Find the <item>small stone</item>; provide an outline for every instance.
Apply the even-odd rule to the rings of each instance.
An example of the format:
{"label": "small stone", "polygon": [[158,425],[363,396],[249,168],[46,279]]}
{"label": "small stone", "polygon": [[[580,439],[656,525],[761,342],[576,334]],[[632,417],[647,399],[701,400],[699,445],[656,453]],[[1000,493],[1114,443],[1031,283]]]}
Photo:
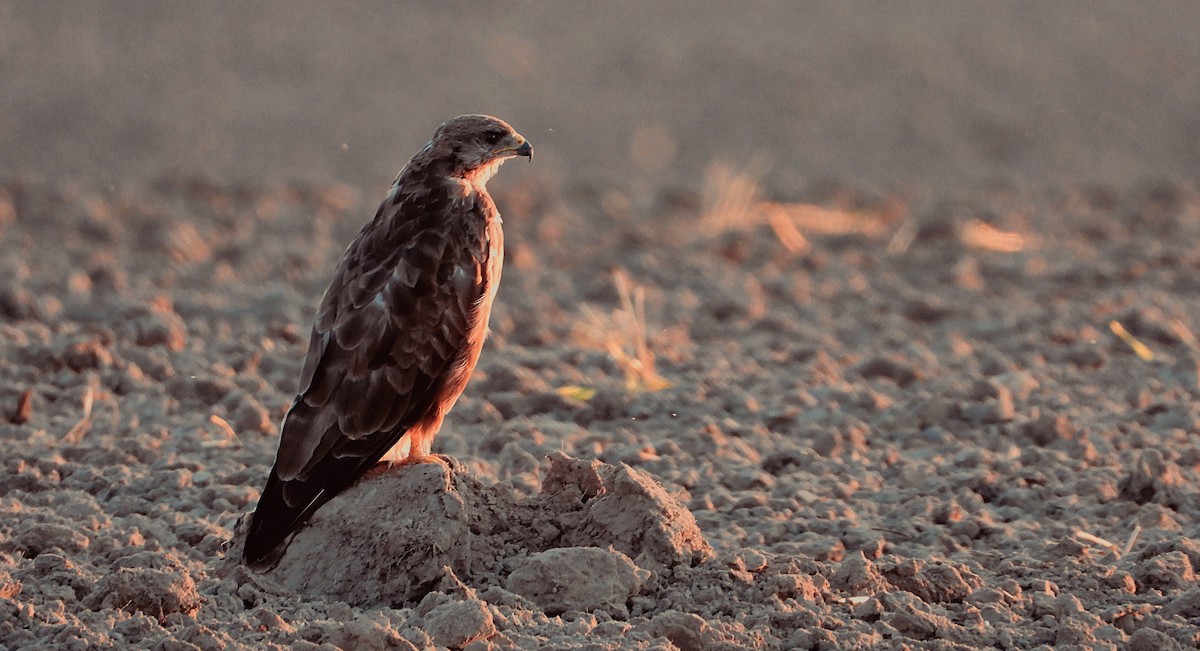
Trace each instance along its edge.
{"label": "small stone", "polygon": [[66,526],[50,523],[41,523],[31,525],[16,536],[17,549],[23,551],[26,556],[34,557],[46,550],[57,548],[65,552],[74,553],[81,552],[89,547],[90,541],[86,535]]}
{"label": "small stone", "polygon": [[925,602],[950,603],[959,602],[970,596],[976,587],[982,586],[982,580],[964,568],[960,569],[949,564],[938,562],[929,563],[913,560],[884,571],[882,575],[889,583],[918,597]]}
{"label": "small stone", "polygon": [[1108,356],[1100,349],[1092,345],[1085,344],[1074,347],[1067,352],[1064,360],[1082,369],[1097,369],[1108,363]]}
{"label": "small stone", "polygon": [[952,402],[943,397],[935,396],[925,401],[918,409],[916,415],[920,423],[924,427],[941,424],[948,420],[953,412],[954,406]]}
{"label": "small stone", "polygon": [[1031,394],[1040,387],[1040,382],[1030,373],[1023,371],[1016,371],[1012,372],[1006,372],[996,376],[993,380],[1010,391],[1015,399],[1023,401],[1028,399]]}
{"label": "small stone", "polygon": [[869,359],[860,364],[856,369],[859,375],[865,379],[884,378],[891,380],[902,388],[921,378],[919,371],[911,364],[903,360],[880,356]]}
{"label": "small stone", "polygon": [[1086,612],[1079,598],[1072,594],[1062,594],[1055,599],[1054,608],[1054,612],[1055,616],[1061,618],[1084,612]]}
{"label": "small stone", "polygon": [[1046,414],[1041,415],[1035,420],[1025,426],[1025,433],[1036,443],[1043,446],[1049,445],[1057,440],[1070,440],[1076,437],[1076,430],[1072,423],[1064,416],[1060,415]]}
{"label": "small stone", "polygon": [[824,457],[831,458],[836,458],[842,456],[844,449],[842,434],[835,429],[828,429],[819,433],[813,441],[812,446],[814,451]]}
{"label": "small stone", "polygon": [[913,321],[925,324],[937,322],[952,314],[953,310],[939,297],[931,295],[923,295],[907,301],[901,310],[904,316]]}
{"label": "small stone", "polygon": [[1200,589],[1194,588],[1176,596],[1168,603],[1164,606],[1163,611],[1168,614],[1180,616],[1187,619],[1194,619],[1200,616]]}
{"label": "small stone", "polygon": [[846,549],[860,552],[868,559],[875,560],[881,557],[886,546],[886,542],[883,536],[879,531],[863,527],[852,527],[842,532],[841,539]]}
{"label": "small stone", "polygon": [[969,395],[969,399],[976,401],[983,401],[988,399],[997,397],[1002,386],[993,379],[988,378],[986,379],[979,379],[972,383]]}
{"label": "small stone", "polygon": [[669,610],[654,617],[650,625],[650,632],[657,637],[665,637],[676,647],[681,651],[700,651],[713,648],[720,640],[720,635],[702,618],[694,614],[681,612],[676,610]]}
{"label": "small stone", "polygon": [[436,607],[424,616],[424,627],[438,646],[443,646],[453,649],[460,649],[477,640],[485,639],[495,634],[496,629],[491,612],[485,603],[476,599],[462,601],[443,604]]}
{"label": "small stone", "polygon": [[1131,651],[1171,651],[1182,648],[1179,643],[1164,632],[1147,627],[1143,627],[1136,630],[1129,638],[1127,649]]}
{"label": "small stone", "polygon": [[1013,420],[1015,413],[1015,408],[1012,393],[1007,387],[1000,385],[997,388],[997,393],[995,400],[992,404],[994,409],[993,417],[995,422],[1007,422]]}
{"label": "small stone", "polygon": [[[1120,593],[1132,594],[1136,593],[1136,582],[1130,573],[1118,570],[1113,572],[1113,574],[1104,578],[1103,581],[1107,586],[1116,590]],[[1200,616],[1200,609],[1198,609],[1196,614]]]}
{"label": "small stone", "polygon": [[138,611],[163,620],[169,615],[177,613],[190,616],[195,614],[202,602],[193,579],[184,567],[173,556],[150,552],[142,552],[117,561],[114,571],[101,579],[85,602],[90,608],[116,608],[131,612]]}
{"label": "small stone", "polygon": [[1055,638],[1054,643],[1057,648],[1095,648],[1096,639],[1092,631],[1096,627],[1076,616],[1058,618],[1058,622],[1055,632]]}
{"label": "small stone", "polygon": [[125,308],[114,319],[113,328],[120,338],[133,341],[136,345],[147,347],[162,346],[172,351],[183,350],[187,341],[187,328],[181,317],[175,311],[168,300],[158,300],[147,306],[135,305]]}
{"label": "small stone", "polygon": [[891,626],[907,637],[918,640],[925,640],[934,637],[938,630],[938,623],[934,617],[927,613],[910,609],[906,609],[895,613],[888,622]]}
{"label": "small stone", "polygon": [[579,461],[558,452],[549,455],[550,469],[542,483],[542,499],[553,500],[580,499],[571,497],[578,494],[586,504],[582,527],[564,530],[561,544],[565,546],[587,547],[610,546],[655,569],[694,564],[712,558],[714,554],[691,513],[647,474],[624,465],[616,467]]}
{"label": "small stone", "polygon": [[740,561],[746,571],[753,572],[757,572],[767,567],[768,562],[766,556],[759,552],[752,549],[747,549],[738,552],[736,556]]}
{"label": "small stone", "polygon": [[882,603],[876,597],[872,597],[854,606],[852,610],[854,617],[872,622],[877,620],[884,610]]}
{"label": "small stone", "polygon": [[724,484],[732,491],[769,490],[775,485],[775,478],[769,474],[755,469],[749,469],[733,473],[724,478]]}
{"label": "small stone", "polygon": [[833,587],[854,595],[864,595],[886,589],[887,583],[874,564],[870,561],[860,552],[856,552],[849,555],[841,564],[830,580]]}
{"label": "small stone", "polygon": [[1138,587],[1139,593],[1154,589],[1161,590],[1181,590],[1192,586],[1196,579],[1190,559],[1184,552],[1174,551],[1156,556],[1140,563],[1134,567],[1131,573]]}
{"label": "small stone", "polygon": [[1180,469],[1177,464],[1165,460],[1160,450],[1151,448],[1144,450],[1128,474],[1120,482],[1118,487],[1121,497],[1142,504],[1154,501],[1160,503],[1174,501],[1174,494],[1184,483]]}
{"label": "small stone", "polygon": [[268,411],[257,399],[249,395],[241,395],[236,400],[237,406],[233,409],[232,417],[233,427],[236,432],[255,432],[268,435],[274,433],[275,427]]}
{"label": "small stone", "polygon": [[77,372],[89,369],[104,368],[113,365],[113,356],[105,344],[98,338],[92,337],[73,342],[64,349],[61,354],[63,363],[69,368]]}
{"label": "small stone", "polygon": [[506,582],[506,589],[531,600],[548,615],[558,615],[570,610],[590,612],[601,610],[623,617],[628,615],[627,602],[639,591],[650,575],[648,571],[638,568],[629,557],[611,548],[574,547],[553,549],[530,555],[511,573]]}

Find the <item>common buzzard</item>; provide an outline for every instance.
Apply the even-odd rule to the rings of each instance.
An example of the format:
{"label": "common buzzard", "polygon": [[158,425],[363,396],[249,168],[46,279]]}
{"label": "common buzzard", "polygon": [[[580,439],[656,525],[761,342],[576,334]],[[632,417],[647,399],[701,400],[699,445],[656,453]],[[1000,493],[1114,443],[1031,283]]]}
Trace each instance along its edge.
{"label": "common buzzard", "polygon": [[504,121],[485,115],[465,115],[446,122],[400,172],[373,218],[348,246],[319,305],[296,397],[283,421],[278,454],[250,524],[244,548],[245,562],[256,569],[268,569],[280,559],[292,534],[321,506],[382,460],[401,463],[429,456],[434,436],[471,377],[487,333],[490,310],[500,279],[503,257],[502,219],[484,185],[507,158],[533,155],[531,144]]}

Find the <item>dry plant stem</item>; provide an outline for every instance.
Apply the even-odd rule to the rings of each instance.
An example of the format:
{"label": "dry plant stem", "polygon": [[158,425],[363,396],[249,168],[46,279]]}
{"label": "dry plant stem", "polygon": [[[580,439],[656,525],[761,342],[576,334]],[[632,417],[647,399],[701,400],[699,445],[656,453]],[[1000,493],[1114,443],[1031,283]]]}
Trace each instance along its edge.
{"label": "dry plant stem", "polygon": [[82,404],[83,414],[81,418],[68,432],[60,441],[69,445],[78,445],[90,429],[92,424],[92,414],[96,390],[98,385],[98,378],[94,375],[89,375],[88,384],[83,395]]}
{"label": "dry plant stem", "polygon": [[226,420],[215,414],[210,414],[209,421],[218,427],[225,435],[225,439],[205,441],[202,444],[203,447],[228,447],[232,445],[240,447],[241,442],[232,426]]}
{"label": "dry plant stem", "polygon": [[911,219],[902,223],[889,241],[887,247],[888,253],[894,255],[901,255],[907,252],[916,238],[918,230],[918,225],[916,221]]}
{"label": "dry plant stem", "polygon": [[1110,330],[1130,347],[1137,356],[1144,361],[1153,361],[1155,356],[1152,350],[1142,342],[1135,337],[1118,321],[1112,320],[1109,324]]}
{"label": "dry plant stem", "polygon": [[1180,319],[1172,319],[1169,324],[1171,328],[1189,348],[1200,353],[1200,342],[1187,326]]}
{"label": "dry plant stem", "polygon": [[1136,525],[1130,535],[1122,552],[1122,556],[1126,556],[1130,554],[1134,546],[1142,531],[1142,527],[1140,525]]}
{"label": "dry plant stem", "polygon": [[700,221],[702,232],[713,234],[752,225],[752,217],[761,195],[761,178],[767,166],[761,161],[754,161],[740,168],[718,160],[710,164],[704,172],[704,183],[701,198],[703,214]]}
{"label": "dry plant stem", "polygon": [[[761,179],[766,167],[760,160],[739,167],[718,160],[707,166],[701,198],[700,232],[711,236],[733,230],[746,231],[763,224],[770,226],[779,241],[790,254],[802,254],[811,247],[805,232],[833,235],[856,234],[872,237],[881,236],[888,228],[887,210],[857,210],[798,202],[779,203],[762,199]],[[1019,236],[991,229],[978,237],[984,246],[1011,246],[1013,236],[1022,244]],[[907,241],[895,241],[888,247],[891,253],[903,252],[892,249],[897,243],[906,248],[915,234],[915,230],[907,233]]]}
{"label": "dry plant stem", "polygon": [[1077,529],[1074,533],[1075,537],[1082,541],[1097,545],[1106,549],[1120,556],[1120,548],[1115,544],[1107,540],[1093,534]]}
{"label": "dry plant stem", "polygon": [[964,243],[968,246],[981,249],[1010,253],[1021,251],[1028,246],[1027,238],[1017,233],[1001,230],[979,220],[972,219],[964,225],[961,237]]}
{"label": "dry plant stem", "polygon": [[775,209],[768,212],[768,220],[778,239],[789,252],[795,254],[803,253],[810,248],[810,244],[793,220],[789,219],[787,211]]}
{"label": "dry plant stem", "polygon": [[33,389],[27,388],[22,393],[18,400],[17,406],[10,419],[11,423],[18,425],[28,422],[32,417],[32,403]]}
{"label": "dry plant stem", "polygon": [[584,319],[579,332],[586,345],[602,349],[609,355],[625,375],[627,389],[631,391],[658,391],[671,386],[670,382],[660,376],[655,369],[655,358],[648,344],[645,308],[645,290],[631,281],[627,273],[622,270],[618,270],[613,273],[614,285],[618,293],[619,307],[608,314],[603,314],[588,306],[582,308]]}
{"label": "dry plant stem", "polygon": [[[608,342],[610,353],[625,369],[628,388],[633,391],[644,390],[656,391],[669,387],[670,383],[657,374],[655,367],[655,359],[647,343],[645,307],[645,291],[643,287],[635,287],[631,290],[632,284],[625,270],[617,270],[614,274],[614,281],[621,303],[621,310],[615,314],[621,340]],[[632,349],[632,354],[627,353],[622,342]]]}

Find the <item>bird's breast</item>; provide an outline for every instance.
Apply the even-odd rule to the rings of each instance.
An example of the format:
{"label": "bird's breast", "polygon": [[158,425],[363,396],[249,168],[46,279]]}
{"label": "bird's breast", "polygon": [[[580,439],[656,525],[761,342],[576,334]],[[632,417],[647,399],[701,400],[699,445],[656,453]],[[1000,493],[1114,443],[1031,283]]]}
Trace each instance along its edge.
{"label": "bird's breast", "polygon": [[487,290],[490,294],[488,302],[490,304],[498,289],[502,273],[504,254],[504,247],[502,225],[502,221],[498,213],[489,223],[487,228],[488,250],[487,264],[489,284]]}

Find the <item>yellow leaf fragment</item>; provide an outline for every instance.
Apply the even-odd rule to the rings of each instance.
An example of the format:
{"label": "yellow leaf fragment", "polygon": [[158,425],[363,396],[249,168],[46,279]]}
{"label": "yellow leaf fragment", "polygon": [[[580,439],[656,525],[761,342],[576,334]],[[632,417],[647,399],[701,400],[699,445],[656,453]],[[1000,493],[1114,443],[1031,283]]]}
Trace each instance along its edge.
{"label": "yellow leaf fragment", "polygon": [[1115,320],[1113,320],[1108,324],[1111,331],[1128,345],[1140,359],[1148,362],[1154,360],[1154,354],[1149,347],[1134,337],[1122,324]]}
{"label": "yellow leaf fragment", "polygon": [[585,402],[591,399],[595,396],[596,392],[594,388],[575,385],[567,385],[554,389],[555,393],[563,397],[581,402]]}

